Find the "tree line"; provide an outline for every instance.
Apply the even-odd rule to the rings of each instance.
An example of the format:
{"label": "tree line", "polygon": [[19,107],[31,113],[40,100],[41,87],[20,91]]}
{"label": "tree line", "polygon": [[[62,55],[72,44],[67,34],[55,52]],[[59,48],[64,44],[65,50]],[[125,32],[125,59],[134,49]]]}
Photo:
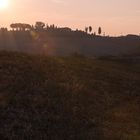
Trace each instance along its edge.
{"label": "tree line", "polygon": [[[32,25],[25,23],[14,23],[10,24],[10,28],[14,31],[29,31],[33,30],[37,31],[52,30],[56,29],[59,30],[69,31],[69,32],[73,30],[67,27],[65,27],[61,28],[54,25],[55,24],[50,25],[43,23],[45,22],[38,21],[34,24],[36,25]],[[85,28],[84,32],[88,34],[88,33],[91,34],[93,30],[92,26],[88,26],[90,27],[85,27]],[[100,26],[98,29],[98,34],[100,35],[102,34],[102,30]],[[7,31],[7,28],[1,28],[1,31]],[[94,35],[96,35],[96,32],[94,32]],[[77,29],[76,31],[81,31]]]}
{"label": "tree line", "polygon": [[[58,27],[53,24],[51,25],[45,24],[44,22],[38,21],[34,24],[36,25],[32,25],[24,23],[13,23],[9,26],[11,27],[13,31],[21,31],[34,30],[41,31],[47,29],[60,29]],[[62,29],[71,30],[70,28],[66,27],[65,27]]]}

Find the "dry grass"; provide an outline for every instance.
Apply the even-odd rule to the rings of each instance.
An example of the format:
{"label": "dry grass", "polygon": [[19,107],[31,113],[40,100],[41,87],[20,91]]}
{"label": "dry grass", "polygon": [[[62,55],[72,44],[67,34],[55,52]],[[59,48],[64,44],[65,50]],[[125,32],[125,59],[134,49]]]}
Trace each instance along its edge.
{"label": "dry grass", "polygon": [[140,122],[139,117],[140,113],[139,111],[140,103],[139,105],[140,91],[140,64],[133,64],[123,63],[111,60],[101,60],[86,58],[78,56],[66,57],[65,58],[57,57],[33,56],[21,53],[11,52],[0,52],[0,138],[14,140],[23,139],[46,140],[44,139],[53,140],[63,139],[70,140],[99,140],[113,140],[117,139],[128,140],[136,140],[140,138],[139,125]]}

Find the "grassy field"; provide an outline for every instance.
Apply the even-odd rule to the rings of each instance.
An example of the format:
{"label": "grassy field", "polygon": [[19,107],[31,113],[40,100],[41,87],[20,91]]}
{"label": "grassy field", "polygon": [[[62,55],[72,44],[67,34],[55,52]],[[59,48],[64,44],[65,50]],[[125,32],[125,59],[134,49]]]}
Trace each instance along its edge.
{"label": "grassy field", "polygon": [[51,140],[140,140],[140,67],[140,63],[130,63],[123,61],[119,61],[112,59],[93,59],[79,56],[63,57],[56,57],[36,56],[14,52],[7,52],[1,51],[0,54],[0,139],[7,140]]}

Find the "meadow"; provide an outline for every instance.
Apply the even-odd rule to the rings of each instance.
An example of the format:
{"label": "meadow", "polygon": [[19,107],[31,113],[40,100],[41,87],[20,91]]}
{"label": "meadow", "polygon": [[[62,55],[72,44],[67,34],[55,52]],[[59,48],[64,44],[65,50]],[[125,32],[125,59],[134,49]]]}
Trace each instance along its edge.
{"label": "meadow", "polygon": [[25,140],[29,139],[40,140],[115,140],[139,140],[140,138],[140,94],[140,62],[127,61],[126,59],[118,59],[117,57],[111,58],[90,58],[79,55],[73,55],[66,57],[34,55],[16,52],[0,51],[0,139],[7,140]]}

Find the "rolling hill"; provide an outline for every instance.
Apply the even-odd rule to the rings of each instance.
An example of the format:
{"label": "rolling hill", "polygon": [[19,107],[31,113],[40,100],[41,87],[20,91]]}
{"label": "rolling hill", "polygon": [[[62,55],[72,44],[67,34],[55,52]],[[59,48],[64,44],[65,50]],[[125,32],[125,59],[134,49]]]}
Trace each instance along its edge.
{"label": "rolling hill", "polygon": [[139,55],[140,45],[140,37],[135,35],[130,35],[119,37],[111,37],[99,36],[91,35],[81,31],[58,31],[53,30],[49,31],[12,31],[0,32],[0,50],[11,50],[36,54],[44,54],[52,56],[68,56],[74,53],[78,53],[83,55],[92,57],[95,56],[99,57],[100,56],[115,56],[132,55],[136,54]]}

